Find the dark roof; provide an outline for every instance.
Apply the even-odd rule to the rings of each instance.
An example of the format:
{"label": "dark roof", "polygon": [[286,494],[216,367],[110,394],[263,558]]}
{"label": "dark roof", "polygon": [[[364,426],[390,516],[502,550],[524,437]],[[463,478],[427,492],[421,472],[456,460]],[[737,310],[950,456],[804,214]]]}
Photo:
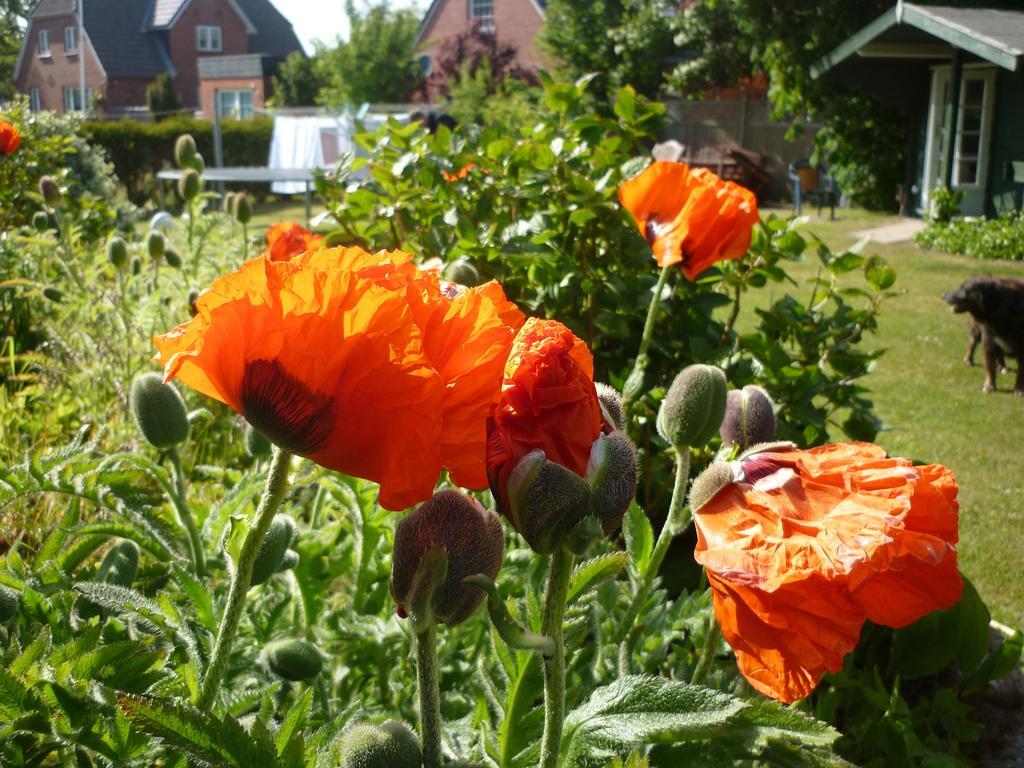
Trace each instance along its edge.
{"label": "dark roof", "polygon": [[84,21],[87,35],[107,75],[114,77],[150,77],[172,69],[169,59],[162,49],[158,36],[141,32],[149,5],[149,0],[88,0],[84,5]]}
{"label": "dark roof", "polygon": [[75,12],[76,5],[75,0],[40,0],[33,9],[29,15],[34,18],[41,18],[55,16],[62,16],[71,14]]}
{"label": "dark roof", "polygon": [[235,0],[257,31],[249,37],[249,52],[284,58],[294,51],[303,51],[302,46],[289,20],[279,12],[270,0]]}
{"label": "dark roof", "polygon": [[[894,7],[852,36],[812,67],[812,74],[817,77],[855,54],[885,58],[887,54],[899,55],[901,47],[910,50],[909,46],[924,54],[934,54],[936,58],[949,57],[954,47],[1012,71],[1020,71],[1024,57],[1024,12],[1008,10],[919,5],[900,2]],[[921,40],[939,41],[949,49],[947,53],[937,47],[925,48]]]}

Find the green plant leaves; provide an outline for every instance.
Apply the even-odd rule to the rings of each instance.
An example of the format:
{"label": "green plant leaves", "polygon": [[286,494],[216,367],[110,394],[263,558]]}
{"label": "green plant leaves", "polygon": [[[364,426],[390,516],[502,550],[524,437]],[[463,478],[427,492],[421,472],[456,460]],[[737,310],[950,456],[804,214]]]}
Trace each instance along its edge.
{"label": "green plant leaves", "polygon": [[643,509],[634,502],[630,506],[624,519],[622,528],[626,543],[626,549],[636,574],[643,574],[647,570],[654,547],[654,536],[653,529]]}

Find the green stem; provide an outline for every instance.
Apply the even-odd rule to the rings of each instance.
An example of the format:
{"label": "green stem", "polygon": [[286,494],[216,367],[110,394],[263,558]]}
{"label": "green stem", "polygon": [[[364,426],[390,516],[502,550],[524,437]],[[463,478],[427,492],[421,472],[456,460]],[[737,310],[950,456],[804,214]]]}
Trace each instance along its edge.
{"label": "green stem", "polygon": [[636,594],[619,624],[615,637],[617,643],[621,643],[632,629],[638,614],[648,597],[655,578],[658,573],[673,539],[689,525],[691,517],[689,509],[685,504],[686,492],[689,478],[690,462],[689,446],[676,446],[676,471],[673,492],[669,512],[646,567],[641,575],[641,582]]}
{"label": "green stem", "polygon": [[198,704],[201,709],[208,709],[214,700],[227,667],[233,643],[237,633],[258,550],[266,535],[272,520],[287,490],[291,453],[276,447],[266,485],[255,514],[255,518],[245,537],[230,587],[227,606],[221,621],[212,657],[206,675],[203,680]]}
{"label": "green stem", "polygon": [[205,559],[201,539],[188,503],[185,476],[181,458],[176,448],[172,447],[169,451],[169,456],[174,469],[176,492],[181,502],[177,508],[190,540],[195,569],[197,577],[203,577],[205,572]]}
{"label": "green stem", "polygon": [[441,718],[440,714],[436,630],[436,625],[431,623],[426,629],[416,634],[415,642],[417,659],[418,691],[420,706],[420,733],[424,768],[441,768],[442,762],[441,735]]}
{"label": "green stem", "polygon": [[565,714],[565,682],[564,617],[570,580],[573,566],[574,554],[564,549],[560,549],[551,555],[549,576],[545,593],[542,621],[542,633],[554,640],[554,653],[544,660],[544,727],[539,768],[557,768]]}
{"label": "green stem", "polygon": [[193,266],[193,273],[194,275],[195,263],[194,238],[194,207],[193,202],[189,199],[188,204],[189,217],[188,232],[188,242],[189,252]]}
{"label": "green stem", "polygon": [[242,223],[242,247],[243,263],[247,261],[248,247],[248,227],[246,223]]}
{"label": "green stem", "polygon": [[636,360],[632,372],[627,378],[623,394],[623,406],[627,415],[633,402],[642,392],[643,375],[648,363],[648,351],[651,341],[663,290],[667,282],[671,265],[666,265],[661,271],[652,296],[647,315]]}
{"label": "green stem", "polygon": [[690,681],[692,685],[702,685],[710,669],[715,647],[721,635],[720,627],[713,612],[712,612],[707,634],[696,666]]}

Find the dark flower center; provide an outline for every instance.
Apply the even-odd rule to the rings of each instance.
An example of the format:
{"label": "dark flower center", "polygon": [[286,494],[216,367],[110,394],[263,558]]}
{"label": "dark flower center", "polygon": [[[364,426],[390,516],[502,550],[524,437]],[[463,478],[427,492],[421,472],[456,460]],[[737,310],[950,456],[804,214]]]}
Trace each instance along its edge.
{"label": "dark flower center", "polygon": [[244,415],[251,425],[271,441],[289,452],[302,455],[314,452],[324,445],[333,430],[333,399],[326,395],[312,392],[304,383],[286,373],[277,360],[256,360],[246,364],[241,387],[241,403]]}

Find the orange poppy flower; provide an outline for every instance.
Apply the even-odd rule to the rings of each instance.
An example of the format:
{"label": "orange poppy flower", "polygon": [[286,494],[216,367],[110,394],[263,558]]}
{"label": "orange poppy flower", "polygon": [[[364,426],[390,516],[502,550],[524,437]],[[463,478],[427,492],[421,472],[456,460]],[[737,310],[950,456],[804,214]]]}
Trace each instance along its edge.
{"label": "orange poppy flower", "polygon": [[318,248],[322,245],[323,237],[312,233],[295,222],[286,221],[275,224],[268,229],[267,236],[268,246],[266,256],[273,261],[285,261],[308,250]]}
{"label": "orange poppy flower", "polygon": [[691,169],[685,164],[657,160],[637,176],[619,186],[619,201],[633,216],[641,233],[651,246],[658,265],[663,266],[680,263],[687,278],[693,280],[702,272],[719,261],[739,258],[749,250],[753,227],[759,220],[756,198],[751,191],[730,181],[723,181],[706,169]]}
{"label": "orange poppy flower", "polygon": [[502,367],[523,317],[495,282],[469,290],[453,300],[441,294],[436,276],[419,272],[410,255],[398,251],[370,254],[356,247],[308,251],[286,262],[257,258],[218,280],[196,300],[197,317],[155,340],[165,374],[231,406],[273,442],[326,467],[380,483],[380,502],[386,509],[403,509],[430,497],[442,468],[449,469],[455,483],[473,488],[486,488],[485,450],[487,417],[500,389]]}
{"label": "orange poppy flower", "polygon": [[20,133],[14,125],[6,121],[0,120],[0,155],[7,156],[17,150],[20,145],[21,139]]}
{"label": "orange poppy flower", "polygon": [[469,163],[454,172],[442,171],[443,178],[448,182],[453,182],[467,177],[471,170],[476,167],[476,163]]}
{"label": "orange poppy flower", "polygon": [[516,337],[506,364],[500,397],[488,425],[487,468],[491,488],[503,511],[509,510],[506,485],[513,470],[526,454],[539,448],[549,460],[557,463],[584,477],[593,444],[602,431],[602,417],[593,377],[593,357],[586,344],[558,321],[530,318]]}
{"label": "orange poppy flower", "polygon": [[749,455],[728,465],[731,479],[693,513],[698,536],[695,557],[707,570],[715,612],[724,637],[736,653],[739,669],[756,690],[786,703],[808,696],[826,671],[841,670],[843,657],[854,648],[865,620],[899,629],[931,612],[957,603],[963,585],[957,569],[958,510],[956,481],[951,471],[940,465],[914,466],[906,459],[888,458],[882,448],[868,443],[843,443],[808,450],[780,447]]}

